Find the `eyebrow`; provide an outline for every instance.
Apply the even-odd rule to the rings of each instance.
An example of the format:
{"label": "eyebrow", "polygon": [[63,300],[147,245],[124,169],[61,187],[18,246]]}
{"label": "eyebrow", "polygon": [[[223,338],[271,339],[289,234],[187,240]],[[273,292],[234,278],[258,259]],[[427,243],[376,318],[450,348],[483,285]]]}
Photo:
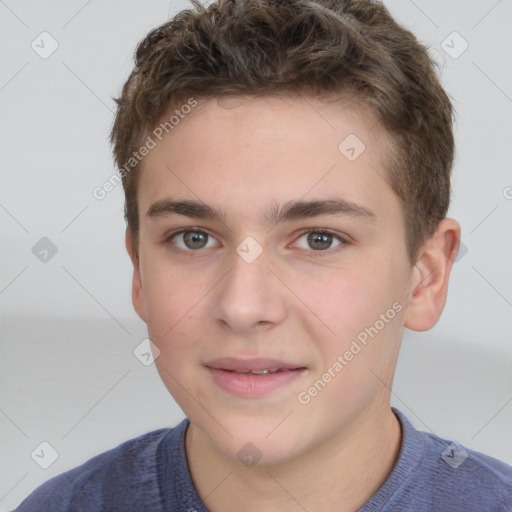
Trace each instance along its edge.
{"label": "eyebrow", "polygon": [[[374,221],[376,220],[376,214],[367,208],[347,200],[341,199],[324,199],[326,200],[292,201],[281,203],[273,203],[269,209],[263,217],[264,222],[270,225],[326,215],[344,216]],[[180,215],[203,220],[216,220],[226,223],[226,211],[217,209],[199,200],[181,200],[163,199],[152,204],[146,214],[150,218],[165,217]]]}

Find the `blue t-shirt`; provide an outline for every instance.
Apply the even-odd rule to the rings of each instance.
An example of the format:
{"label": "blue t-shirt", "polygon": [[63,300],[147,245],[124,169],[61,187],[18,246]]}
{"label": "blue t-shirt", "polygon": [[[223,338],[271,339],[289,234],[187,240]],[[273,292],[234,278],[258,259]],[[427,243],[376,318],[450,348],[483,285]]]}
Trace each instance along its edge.
{"label": "blue t-shirt", "polygon": [[[148,510],[155,512],[195,511],[208,512],[193,484],[187,463],[185,451],[185,433],[190,421],[185,419],[175,427],[156,430],[128,441],[91,459],[84,464],[55,477],[42,484],[19,505],[15,512],[96,512],[100,511],[121,512]],[[399,457],[392,471],[384,483],[358,512],[428,512],[512,512],[512,467],[498,460],[427,433],[416,430],[400,411],[393,409],[401,423],[403,436]]]}

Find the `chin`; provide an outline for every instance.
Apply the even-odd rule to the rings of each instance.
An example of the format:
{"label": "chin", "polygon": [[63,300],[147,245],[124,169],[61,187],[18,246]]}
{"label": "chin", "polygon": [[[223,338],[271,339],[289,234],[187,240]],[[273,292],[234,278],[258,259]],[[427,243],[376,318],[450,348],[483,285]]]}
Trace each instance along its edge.
{"label": "chin", "polygon": [[221,426],[210,418],[206,419],[202,416],[199,421],[194,421],[195,425],[205,433],[217,450],[227,459],[249,466],[263,466],[284,463],[295,457],[300,449],[299,445],[304,442],[303,436],[291,429],[288,420],[283,421],[283,415],[253,416],[236,416],[232,414],[230,417],[222,416]]}
{"label": "chin", "polygon": [[276,438],[272,441],[263,438],[255,441],[250,441],[241,437],[235,439],[226,446],[217,446],[223,455],[233,461],[248,467],[262,467],[283,464],[291,460],[297,456],[297,447],[290,442],[284,443],[284,440]]}

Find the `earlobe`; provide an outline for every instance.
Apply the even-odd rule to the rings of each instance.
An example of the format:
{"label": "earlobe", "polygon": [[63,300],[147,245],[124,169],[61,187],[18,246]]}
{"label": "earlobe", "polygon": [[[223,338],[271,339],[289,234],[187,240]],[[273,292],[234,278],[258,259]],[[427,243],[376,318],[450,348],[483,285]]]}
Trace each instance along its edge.
{"label": "earlobe", "polygon": [[125,245],[133,265],[132,290],[132,302],[135,310],[141,319],[146,323],[146,310],[142,282],[139,257],[130,228],[127,227],[125,237]]}
{"label": "earlobe", "polygon": [[411,288],[408,298],[408,307],[404,325],[408,328],[417,331],[424,331],[432,328],[438,321],[445,306],[447,294],[449,278],[453,263],[457,254],[460,242],[460,226],[454,219],[443,219],[439,224],[435,233],[424,245],[420,251],[417,261],[412,271]]}

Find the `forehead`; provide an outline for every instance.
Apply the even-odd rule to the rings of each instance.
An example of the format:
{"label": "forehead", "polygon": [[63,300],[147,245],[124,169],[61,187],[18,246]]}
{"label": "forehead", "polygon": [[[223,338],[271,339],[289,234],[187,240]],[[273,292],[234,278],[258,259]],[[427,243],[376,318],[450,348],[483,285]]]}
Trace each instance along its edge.
{"label": "forehead", "polygon": [[208,199],[207,203],[245,215],[253,208],[265,209],[272,203],[312,196],[341,196],[349,201],[383,207],[394,194],[387,181],[386,167],[391,141],[389,135],[382,129],[370,108],[352,100],[342,100],[335,104],[311,97],[294,98],[272,97],[237,97],[204,100],[169,131],[142,162],[139,189],[140,214],[144,215],[153,203],[168,196],[178,196],[193,199]]}
{"label": "forehead", "polygon": [[[328,97],[322,100],[318,97],[293,95],[289,97],[281,96],[223,96],[219,98],[201,100],[198,106],[173,130],[174,135],[182,131],[184,136],[192,131],[214,124],[217,128],[210,131],[207,142],[220,141],[223,145],[217,149],[225,148],[229,138],[234,144],[241,143],[247,146],[261,144],[265,145],[286,144],[290,147],[300,148],[304,142],[308,145],[317,144],[320,136],[324,142],[319,150],[325,150],[328,146],[337,148],[340,138],[350,132],[366,140],[371,149],[376,149],[391,140],[388,134],[382,129],[372,108],[367,104],[353,97],[340,98]],[[170,116],[165,115],[163,121]]]}

